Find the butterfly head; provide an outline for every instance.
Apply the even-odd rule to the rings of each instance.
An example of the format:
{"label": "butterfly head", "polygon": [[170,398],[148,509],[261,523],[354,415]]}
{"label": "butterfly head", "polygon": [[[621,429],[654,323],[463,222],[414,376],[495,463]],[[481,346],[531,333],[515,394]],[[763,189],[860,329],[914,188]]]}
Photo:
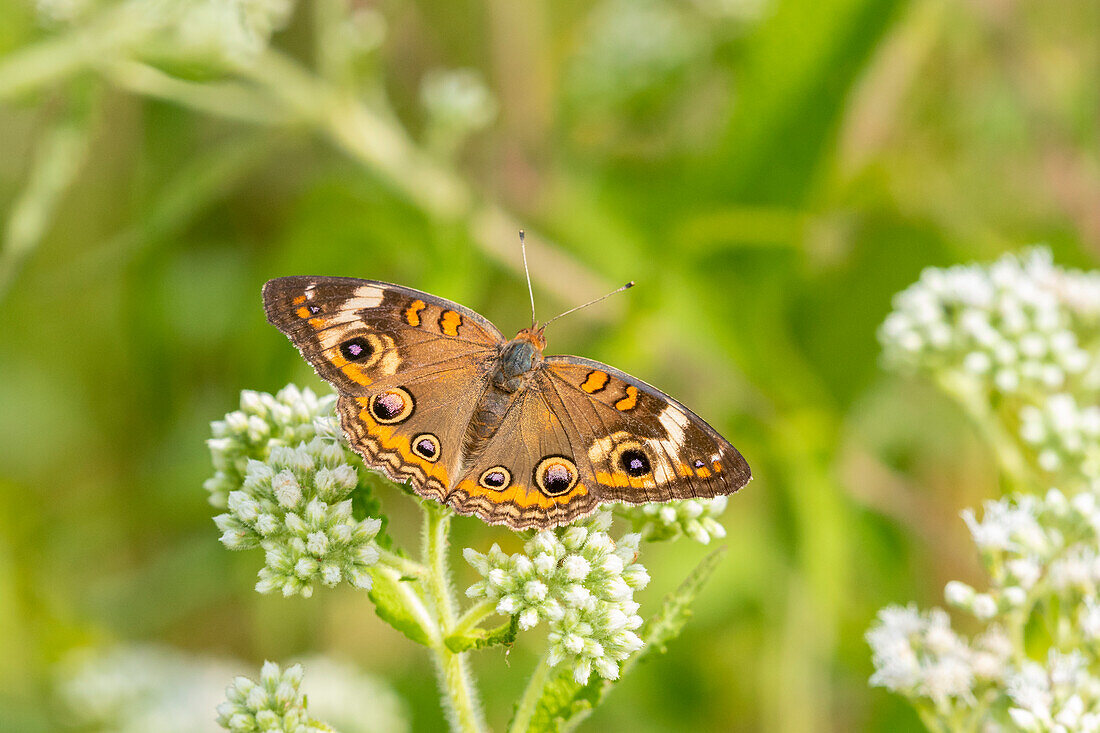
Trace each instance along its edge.
{"label": "butterfly head", "polygon": [[545,349],[546,343],[544,333],[545,325],[541,326],[536,325],[529,328],[523,329],[519,331],[513,341],[529,343],[536,348],[540,352]]}

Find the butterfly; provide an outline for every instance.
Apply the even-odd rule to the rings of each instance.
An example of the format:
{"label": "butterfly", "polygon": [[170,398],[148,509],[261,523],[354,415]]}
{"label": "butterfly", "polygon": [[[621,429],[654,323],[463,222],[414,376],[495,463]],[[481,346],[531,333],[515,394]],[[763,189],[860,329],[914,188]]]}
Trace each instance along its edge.
{"label": "butterfly", "polygon": [[697,415],[661,391],[613,367],[577,356],[544,356],[544,327],[534,322],[509,341],[488,319],[454,302],[399,285],[353,278],[292,276],[269,280],[262,290],[267,319],[288,337],[317,372],[338,391],[338,410],[347,440],[369,466],[460,513],[517,529],[556,527],[588,515],[604,502],[644,503],[732,494],[751,480],[750,468],[740,453]]}

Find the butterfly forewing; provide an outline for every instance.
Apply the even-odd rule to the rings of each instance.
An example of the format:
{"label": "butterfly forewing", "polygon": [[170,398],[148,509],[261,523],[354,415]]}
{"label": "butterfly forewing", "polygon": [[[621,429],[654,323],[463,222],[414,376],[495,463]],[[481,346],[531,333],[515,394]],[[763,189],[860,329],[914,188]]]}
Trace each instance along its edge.
{"label": "butterfly forewing", "polygon": [[471,360],[479,362],[494,354],[503,339],[496,327],[475,312],[446,300],[419,291],[377,281],[334,277],[287,277],[268,281],[263,292],[268,320],[286,334],[318,372],[342,394],[363,394],[376,385],[432,374]]}
{"label": "butterfly forewing", "polygon": [[422,292],[385,283],[351,278],[291,277],[271,280],[263,290],[268,319],[290,338],[322,378],[330,382],[341,395],[337,406],[350,444],[373,467],[398,482],[408,481],[421,494],[443,501],[450,488],[452,472],[456,469],[463,435],[486,374],[502,340],[496,328],[481,316],[459,305]]}

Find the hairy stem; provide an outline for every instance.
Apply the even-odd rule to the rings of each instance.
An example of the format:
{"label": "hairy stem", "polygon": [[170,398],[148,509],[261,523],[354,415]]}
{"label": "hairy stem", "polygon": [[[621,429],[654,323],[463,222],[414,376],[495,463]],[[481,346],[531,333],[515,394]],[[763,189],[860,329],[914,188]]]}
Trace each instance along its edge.
{"label": "hairy stem", "polygon": [[452,630],[452,634],[461,634],[468,631],[477,625],[483,620],[494,612],[495,608],[495,603],[486,599],[480,601],[469,608],[462,616],[458,618]]}
{"label": "hairy stem", "polygon": [[433,641],[432,650],[439,673],[440,684],[445,697],[445,707],[452,730],[467,732],[488,730],[483,717],[474,680],[465,654],[452,652],[443,642],[456,628],[456,615],[447,559],[451,511],[424,503],[423,561],[427,574],[424,584],[435,610],[440,633]]}
{"label": "hairy stem", "polygon": [[509,728],[509,733],[525,733],[529,727],[538,702],[542,696],[551,668],[547,654],[541,658],[531,676],[516,710]]}
{"label": "hairy stem", "polygon": [[379,548],[380,554],[380,562],[390,566],[404,576],[411,577],[418,579],[425,579],[427,575],[427,570],[422,564],[385,549]]}

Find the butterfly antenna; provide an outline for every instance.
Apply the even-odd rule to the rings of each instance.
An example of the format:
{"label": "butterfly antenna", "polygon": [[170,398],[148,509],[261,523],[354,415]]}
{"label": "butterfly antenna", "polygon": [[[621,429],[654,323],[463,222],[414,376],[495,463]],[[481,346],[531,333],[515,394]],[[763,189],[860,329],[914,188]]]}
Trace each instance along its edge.
{"label": "butterfly antenna", "polygon": [[635,282],[631,281],[626,284],[602,296],[581,305],[572,308],[552,318],[540,327],[543,329],[552,322],[564,316],[599,302],[613,295],[626,290],[634,286]]}
{"label": "butterfly antenna", "polygon": [[529,270],[527,261],[525,245],[525,232],[521,229],[519,232],[519,236],[523,261],[530,299],[531,304],[532,328],[536,326],[535,313],[535,306]]}

